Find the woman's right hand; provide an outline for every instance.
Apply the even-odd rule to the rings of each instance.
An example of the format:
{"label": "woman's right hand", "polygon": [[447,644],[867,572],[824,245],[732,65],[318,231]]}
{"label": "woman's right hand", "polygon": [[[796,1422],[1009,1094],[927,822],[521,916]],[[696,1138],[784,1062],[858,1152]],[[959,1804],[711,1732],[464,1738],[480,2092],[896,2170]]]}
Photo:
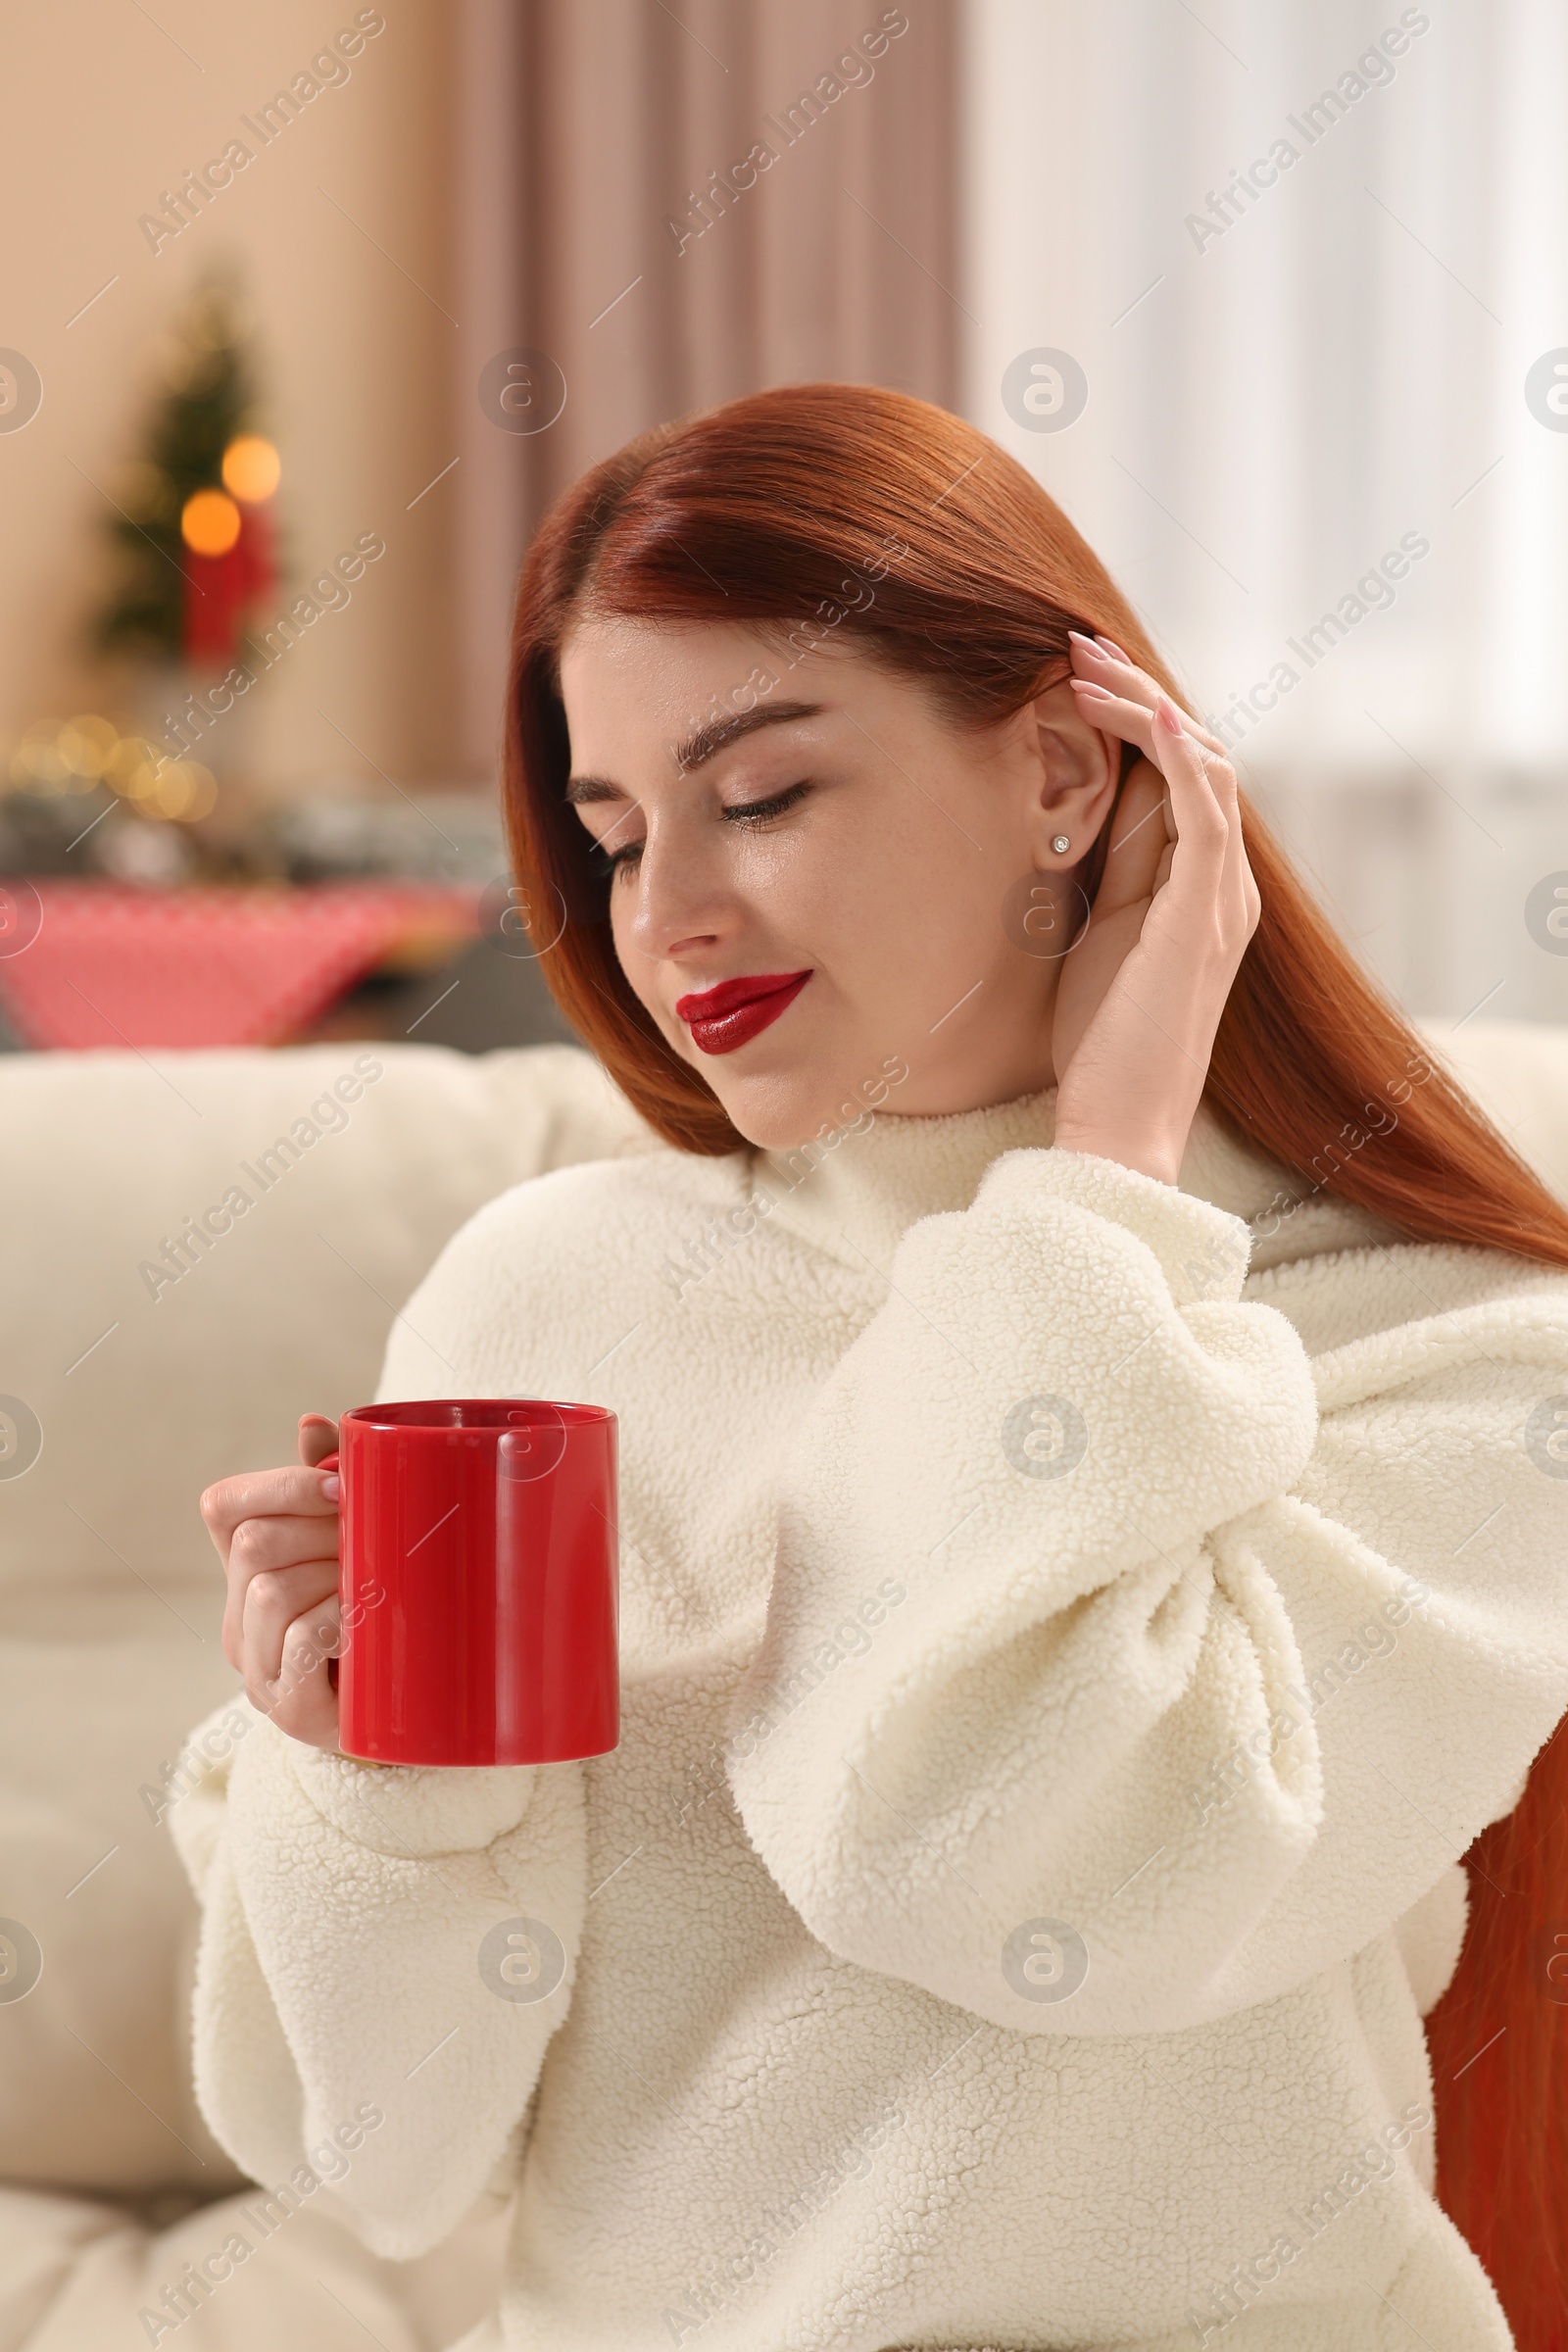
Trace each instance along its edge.
{"label": "woman's right hand", "polygon": [[337,1426],[326,1416],[307,1413],[298,1423],[300,1465],[235,1476],[208,1488],[200,1498],[200,1511],[223,1564],[227,1588],[222,1633],[223,1655],[243,1675],[248,1700],[293,1739],[330,1750],[337,1748],[338,1699],[327,1666],[340,1647],[338,1478],[315,1467],[337,1446]]}

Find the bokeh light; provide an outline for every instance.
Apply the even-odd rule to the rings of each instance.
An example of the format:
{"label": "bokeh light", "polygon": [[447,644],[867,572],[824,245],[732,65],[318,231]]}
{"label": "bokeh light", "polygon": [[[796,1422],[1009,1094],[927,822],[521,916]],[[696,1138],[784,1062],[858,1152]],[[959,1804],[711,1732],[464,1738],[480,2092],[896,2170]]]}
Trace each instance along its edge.
{"label": "bokeh light", "polygon": [[60,729],[57,739],[58,748],[67,764],[76,777],[88,785],[101,778],[120,739],[118,728],[105,717],[88,713],[72,718]]}
{"label": "bokeh light", "polygon": [[152,792],[156,780],[157,750],[145,737],[125,736],[117,744],[105,766],[104,779],[117,793],[137,802]]}
{"label": "bokeh light", "polygon": [[148,816],[192,822],[207,814],[216,804],[218,793],[216,778],[206,766],[195,760],[172,761],[159,772],[149,793],[138,798],[138,805]]}
{"label": "bokeh light", "polygon": [[74,781],[73,772],[58,743],[60,721],[52,719],[35,723],[24,734],[11,762],[12,779],[25,790],[46,795],[55,795],[69,789]]}
{"label": "bokeh light", "polygon": [[185,503],[181,516],[181,535],[194,553],[210,557],[225,555],[237,541],[241,525],[239,511],[233,500],[222,491],[203,490],[194,493]]}
{"label": "bokeh light", "polygon": [[221,469],[223,483],[234,498],[248,504],[261,504],[272,496],[280,478],[281,466],[278,453],[269,441],[257,435],[242,435],[234,440],[224,453]]}

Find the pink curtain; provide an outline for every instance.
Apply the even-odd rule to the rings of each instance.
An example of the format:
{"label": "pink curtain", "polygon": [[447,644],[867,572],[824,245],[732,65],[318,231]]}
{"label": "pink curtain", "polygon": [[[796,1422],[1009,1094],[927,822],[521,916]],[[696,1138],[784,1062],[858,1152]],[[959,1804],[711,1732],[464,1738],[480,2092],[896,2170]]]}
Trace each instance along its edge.
{"label": "pink curtain", "polygon": [[456,214],[460,329],[457,622],[463,684],[456,755],[470,772],[489,773],[498,733],[508,606],[521,553],[548,501],[586,466],[650,423],[775,382],[820,378],[873,379],[953,406],[963,294],[956,275],[956,0],[461,0]]}

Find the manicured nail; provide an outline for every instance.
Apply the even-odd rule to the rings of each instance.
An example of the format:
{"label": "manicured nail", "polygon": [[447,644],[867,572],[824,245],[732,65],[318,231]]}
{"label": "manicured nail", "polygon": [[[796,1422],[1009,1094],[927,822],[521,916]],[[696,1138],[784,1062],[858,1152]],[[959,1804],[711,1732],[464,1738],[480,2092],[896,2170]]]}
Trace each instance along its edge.
{"label": "manicured nail", "polygon": [[1122,663],[1132,666],[1131,659],[1117,644],[1102,634],[1097,633],[1096,643],[1102,653]]}
{"label": "manicured nail", "polygon": [[1090,654],[1099,655],[1102,649],[1094,637],[1070,628],[1068,634],[1070,639],[1087,650]]}
{"label": "manicured nail", "polygon": [[339,1500],[341,1481],[338,1473],[323,1474],[321,1485],[321,1493],[324,1499],[334,1501]]}
{"label": "manicured nail", "polygon": [[1067,682],[1080,694],[1103,700],[1112,700],[1119,699],[1098,683],[1074,676]]}
{"label": "manicured nail", "polygon": [[1156,706],[1157,714],[1167,731],[1178,736],[1185,732],[1179,712],[1168,697],[1161,695]]}

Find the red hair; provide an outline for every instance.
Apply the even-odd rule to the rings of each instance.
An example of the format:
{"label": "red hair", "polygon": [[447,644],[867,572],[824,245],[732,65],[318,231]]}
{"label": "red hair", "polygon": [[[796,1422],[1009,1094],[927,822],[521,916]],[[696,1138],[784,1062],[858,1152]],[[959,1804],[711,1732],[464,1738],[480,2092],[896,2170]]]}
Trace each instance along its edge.
{"label": "red hair", "polygon": [[[1133,611],[1062,511],[1020,466],[973,426],[917,399],[879,388],[825,382],[764,391],[645,433],[591,470],[550,510],[521,572],[514,614],[504,749],[504,794],[514,866],[555,1000],[638,1110],[672,1144],[699,1154],[728,1153],[744,1144],[702,1076],[673,1054],[624,980],[611,938],[606,884],[586,831],[564,798],[569,757],[558,663],[566,630],[587,612],[675,621],[745,621],[808,644],[838,629],[897,672],[924,682],[948,716],[981,726],[1009,716],[1067,669],[1069,628],[1105,632],[1190,710]],[[1217,1031],[1204,1097],[1242,1141],[1418,1240],[1495,1248],[1554,1267],[1568,1266],[1568,1213],[1458,1086],[1427,1058],[1418,1036],[1352,959],[1244,796],[1242,823],[1263,908]],[[1453,1983],[1427,2024],[1437,2101],[1440,2198],[1492,2274],[1523,2352],[1562,2352],[1568,2225],[1568,2040],[1536,1945],[1568,1900],[1568,1740],[1542,1749],[1519,1806],[1469,1849],[1473,1920]],[[1103,831],[1087,876],[1092,895],[1105,852]]]}

